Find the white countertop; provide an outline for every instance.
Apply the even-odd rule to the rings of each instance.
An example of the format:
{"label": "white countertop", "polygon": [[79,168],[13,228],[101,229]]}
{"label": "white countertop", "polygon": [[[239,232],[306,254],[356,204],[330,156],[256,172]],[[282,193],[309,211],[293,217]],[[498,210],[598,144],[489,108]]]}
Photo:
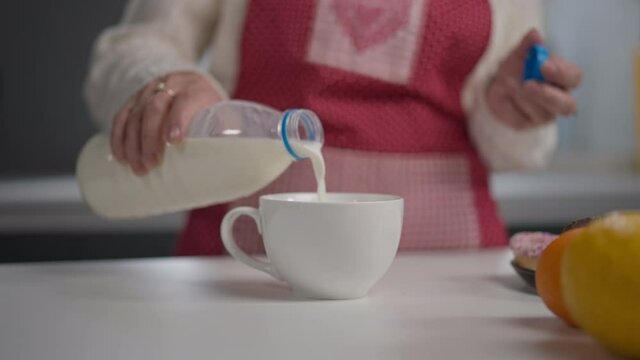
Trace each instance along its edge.
{"label": "white countertop", "polygon": [[546,309],[539,298],[528,291],[509,266],[510,254],[505,250],[487,250],[480,252],[436,252],[399,255],[387,274],[366,298],[347,301],[313,301],[294,298],[284,285],[229,258],[178,258],[0,266],[0,358],[13,360],[136,359],[266,359],[393,359],[608,359],[609,355],[600,345],[579,330],[566,326]]}
{"label": "white countertop", "polygon": [[[549,171],[536,173],[502,174],[492,177],[492,189],[503,216],[508,224],[514,226],[560,225],[576,219],[594,215],[617,209],[640,208],[640,174],[629,171],[610,171],[602,169],[598,172],[575,171],[571,172]],[[132,221],[108,221],[95,216],[83,202],[75,179],[71,176],[60,176],[6,180],[0,180],[0,232],[20,232],[39,233],[126,232],[130,233],[177,232],[182,226],[185,214],[176,214]]]}

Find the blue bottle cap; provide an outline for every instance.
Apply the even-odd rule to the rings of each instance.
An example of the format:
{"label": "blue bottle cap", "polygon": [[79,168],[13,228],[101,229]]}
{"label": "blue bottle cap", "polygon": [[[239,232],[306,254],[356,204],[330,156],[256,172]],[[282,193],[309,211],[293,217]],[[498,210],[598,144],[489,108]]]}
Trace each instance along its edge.
{"label": "blue bottle cap", "polygon": [[532,46],[529,50],[527,58],[525,61],[523,79],[524,77],[524,81],[531,80],[535,80],[543,82],[544,80],[541,70],[542,65],[547,61],[549,57],[549,53],[547,49],[541,45],[536,44]]}

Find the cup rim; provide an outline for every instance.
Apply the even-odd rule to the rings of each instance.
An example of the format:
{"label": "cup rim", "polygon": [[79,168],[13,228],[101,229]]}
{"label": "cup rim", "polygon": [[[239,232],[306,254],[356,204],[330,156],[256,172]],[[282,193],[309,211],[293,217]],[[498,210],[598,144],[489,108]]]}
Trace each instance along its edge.
{"label": "cup rim", "polygon": [[[317,205],[352,205],[365,204],[388,203],[392,202],[403,201],[402,197],[396,195],[373,193],[343,192],[331,192],[327,193],[328,198],[323,202],[317,201],[317,192],[291,192],[289,193],[285,193],[267,194],[260,196],[260,201],[266,201],[280,203],[291,203]],[[338,201],[330,198],[337,195],[347,198],[352,197],[356,199],[356,201]]]}

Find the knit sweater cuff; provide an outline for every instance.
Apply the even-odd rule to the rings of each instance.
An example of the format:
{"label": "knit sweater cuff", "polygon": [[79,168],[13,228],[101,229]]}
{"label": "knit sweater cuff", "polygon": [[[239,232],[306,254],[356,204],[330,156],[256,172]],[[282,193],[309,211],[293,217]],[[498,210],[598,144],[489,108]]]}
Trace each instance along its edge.
{"label": "knit sweater cuff", "polygon": [[484,161],[495,171],[534,169],[543,167],[548,163],[557,145],[557,129],[555,123],[549,124],[526,130],[517,130],[510,127],[500,120],[490,109],[486,99],[486,83],[477,85],[474,109],[469,120],[469,127],[470,135]]}

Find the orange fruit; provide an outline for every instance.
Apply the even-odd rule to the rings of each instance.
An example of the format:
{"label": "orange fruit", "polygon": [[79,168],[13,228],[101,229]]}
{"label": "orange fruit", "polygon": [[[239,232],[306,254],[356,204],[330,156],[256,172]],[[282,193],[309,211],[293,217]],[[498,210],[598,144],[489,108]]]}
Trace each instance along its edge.
{"label": "orange fruit", "polygon": [[562,233],[544,249],[539,259],[535,277],[537,291],[546,306],[557,316],[562,319],[570,325],[575,327],[576,324],[565,304],[562,291],[561,276],[562,262],[566,248],[574,237],[581,232],[585,228],[580,227],[566,231]]}

